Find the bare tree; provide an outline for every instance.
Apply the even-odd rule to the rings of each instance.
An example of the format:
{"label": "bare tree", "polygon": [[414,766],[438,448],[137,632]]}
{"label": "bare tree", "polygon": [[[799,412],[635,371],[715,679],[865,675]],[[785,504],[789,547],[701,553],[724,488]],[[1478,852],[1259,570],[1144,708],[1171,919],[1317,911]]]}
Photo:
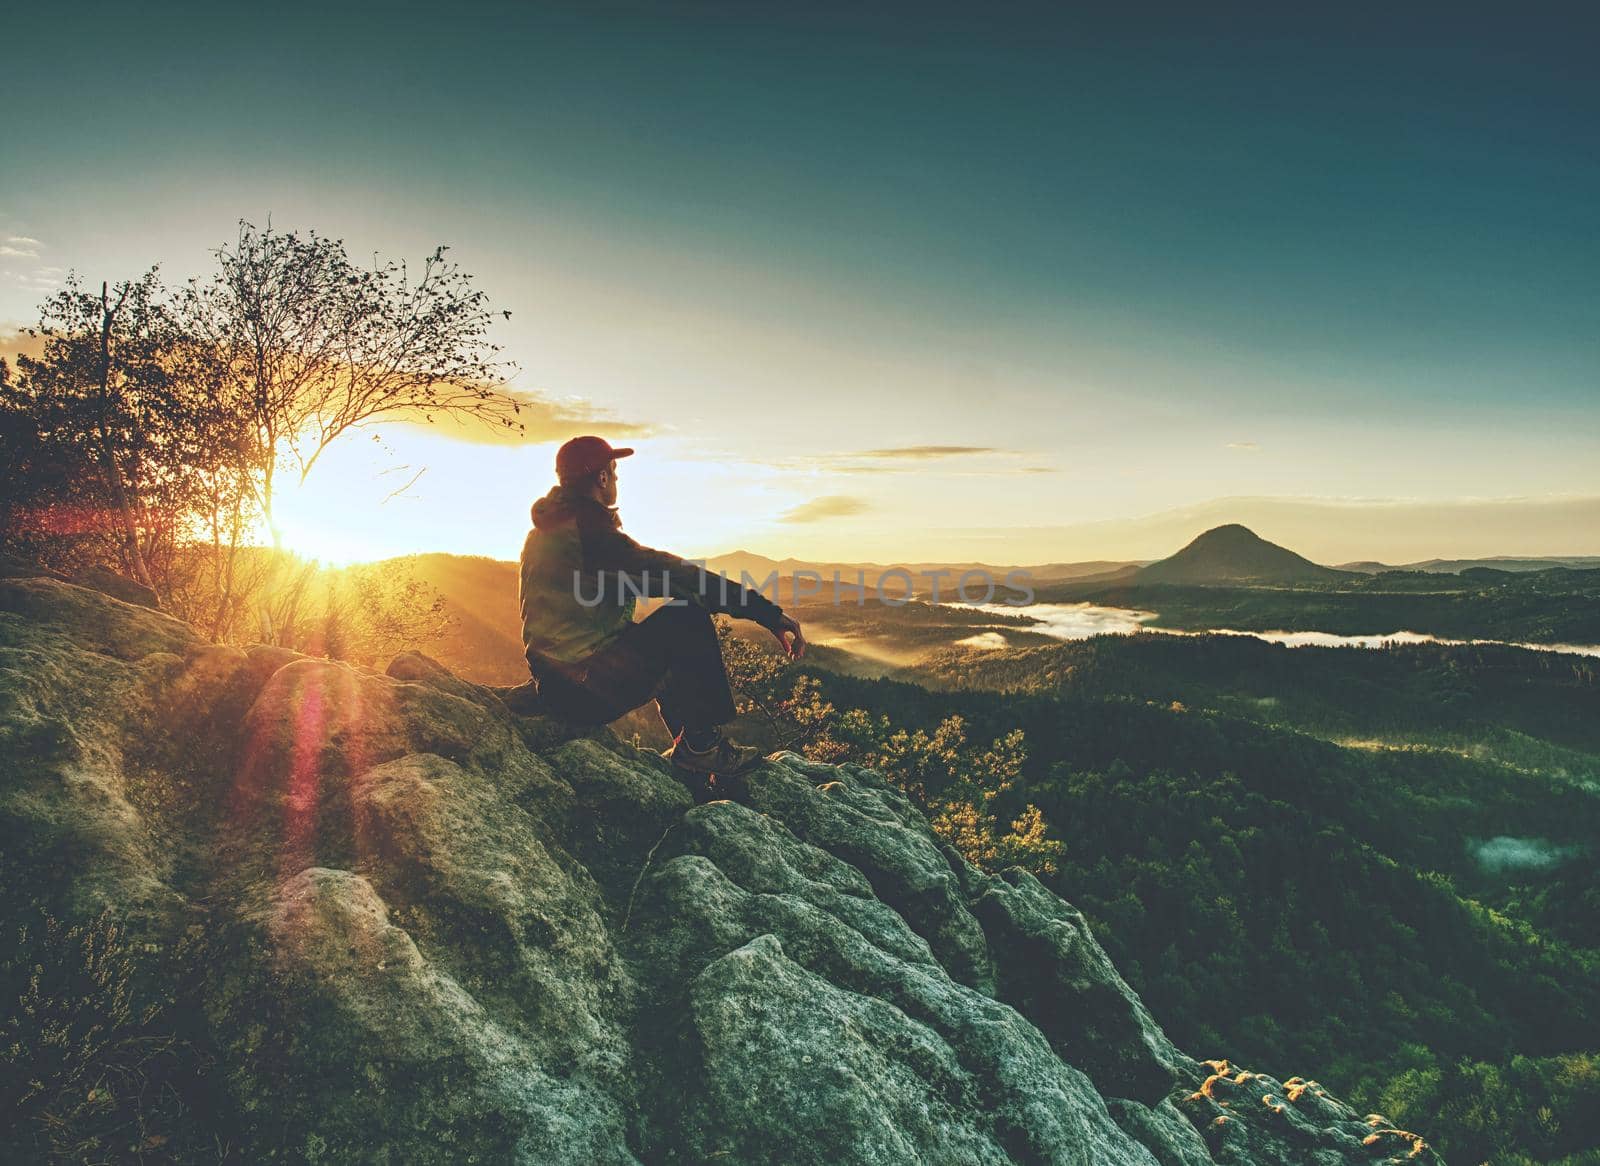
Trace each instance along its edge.
{"label": "bare tree", "polygon": [[217,251],[218,271],[210,280],[191,283],[187,314],[226,367],[229,397],[251,424],[257,501],[276,545],[282,545],[272,506],[281,468],[288,468],[303,483],[328,445],[349,431],[375,421],[453,416],[520,430],[519,404],[499,386],[508,368],[487,336],[494,314],[468,274],[444,258],[446,248],[436,248],[415,274],[403,261],[353,265],[341,241],[241,223],[237,242]]}

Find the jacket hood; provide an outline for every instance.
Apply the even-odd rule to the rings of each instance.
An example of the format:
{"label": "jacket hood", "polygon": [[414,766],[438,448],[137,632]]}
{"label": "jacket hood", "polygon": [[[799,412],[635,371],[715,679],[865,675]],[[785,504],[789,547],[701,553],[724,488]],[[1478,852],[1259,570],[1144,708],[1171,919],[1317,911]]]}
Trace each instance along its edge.
{"label": "jacket hood", "polygon": [[572,492],[558,484],[544,496],[532,503],[531,518],[535,529],[547,529],[582,519],[599,522],[613,528],[620,528],[620,516],[615,509],[605,507],[590,497]]}

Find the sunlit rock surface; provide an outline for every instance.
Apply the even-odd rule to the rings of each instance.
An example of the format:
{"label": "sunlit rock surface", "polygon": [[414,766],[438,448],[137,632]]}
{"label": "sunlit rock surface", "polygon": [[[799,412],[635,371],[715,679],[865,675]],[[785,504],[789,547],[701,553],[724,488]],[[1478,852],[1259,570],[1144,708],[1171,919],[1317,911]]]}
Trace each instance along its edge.
{"label": "sunlit rock surface", "polygon": [[211,1088],[171,1155],[198,1161],[223,1146],[236,1160],[401,1163],[1071,1163],[1083,1166],[1439,1162],[1419,1137],[1351,1112],[1312,1081],[1274,1079],[1179,1053],[1113,967],[1077,912],[1022,871],[983,875],[940,844],[908,801],[874,773],[779,755],[751,775],[749,804],[695,804],[657,756],[508,710],[508,695],[469,684],[422,657],[402,656],[382,675],[272,649],[213,646],[162,613],[50,578],[0,578],[0,867],[5,935],[36,935],[43,913],[69,924],[114,914],[136,966],[131,986],[181,1029]]}

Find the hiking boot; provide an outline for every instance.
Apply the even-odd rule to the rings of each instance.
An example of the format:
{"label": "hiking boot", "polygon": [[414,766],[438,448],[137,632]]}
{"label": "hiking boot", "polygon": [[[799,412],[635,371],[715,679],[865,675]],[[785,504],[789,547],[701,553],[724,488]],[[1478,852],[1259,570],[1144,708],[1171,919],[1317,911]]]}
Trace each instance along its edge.
{"label": "hiking boot", "polygon": [[750,791],[745,771],[737,773],[715,773],[708,778],[708,787],[705,795],[706,801],[727,800],[749,806]]}
{"label": "hiking boot", "polygon": [[689,792],[695,805],[702,805],[718,799],[720,795],[713,790],[711,775],[674,768],[674,772],[677,778]]}
{"label": "hiking boot", "polygon": [[760,750],[755,747],[739,745],[719,735],[714,744],[703,750],[694,750],[680,737],[664,756],[681,772],[730,778],[743,774],[762,760]]}

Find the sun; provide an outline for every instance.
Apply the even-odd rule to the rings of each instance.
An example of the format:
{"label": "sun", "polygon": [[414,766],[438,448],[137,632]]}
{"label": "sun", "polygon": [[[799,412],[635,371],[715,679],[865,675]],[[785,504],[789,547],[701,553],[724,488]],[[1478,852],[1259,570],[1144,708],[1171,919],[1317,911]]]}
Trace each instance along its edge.
{"label": "sun", "polygon": [[[464,463],[458,469],[472,471],[471,447],[463,446],[464,455],[451,460],[453,442],[420,445],[405,427],[382,427],[344,435],[326,447],[305,476],[300,475],[287,449],[281,450],[273,510],[279,537],[284,548],[333,568],[388,559],[422,550],[416,511],[437,473],[435,468],[454,460]],[[469,523],[474,509],[462,506],[454,516],[456,524]]]}
{"label": "sun", "polygon": [[312,474],[304,483],[292,481],[274,498],[274,520],[284,549],[334,568],[391,557],[394,552],[383,545],[385,516],[357,482],[343,481],[336,472]]}

